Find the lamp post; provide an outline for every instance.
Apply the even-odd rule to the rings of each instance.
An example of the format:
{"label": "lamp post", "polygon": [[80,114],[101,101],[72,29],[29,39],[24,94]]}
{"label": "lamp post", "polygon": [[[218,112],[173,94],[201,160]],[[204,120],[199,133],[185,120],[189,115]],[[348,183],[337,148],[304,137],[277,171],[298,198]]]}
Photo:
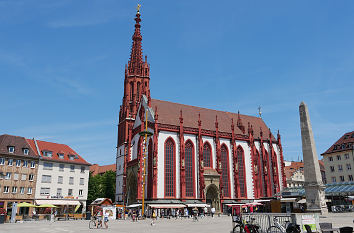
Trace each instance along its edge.
{"label": "lamp post", "polygon": [[143,162],[143,166],[142,183],[142,216],[144,216],[145,212],[144,213],[145,209],[144,203],[145,199],[145,187],[146,181],[145,183],[146,171],[146,165],[147,147],[147,138],[153,135],[153,133],[147,130],[147,109],[145,112],[145,130],[139,133],[140,136],[144,136],[144,145]]}

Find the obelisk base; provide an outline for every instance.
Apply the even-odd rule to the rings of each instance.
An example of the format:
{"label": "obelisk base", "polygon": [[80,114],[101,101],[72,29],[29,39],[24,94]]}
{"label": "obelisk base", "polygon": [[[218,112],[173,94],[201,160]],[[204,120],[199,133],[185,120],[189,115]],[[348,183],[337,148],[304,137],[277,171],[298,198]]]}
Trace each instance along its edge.
{"label": "obelisk base", "polygon": [[324,185],[312,184],[305,184],[306,201],[307,207],[307,212],[312,213],[320,213],[321,215],[326,214],[328,213],[327,204],[326,206],[325,198],[325,194],[324,190],[325,186]]}

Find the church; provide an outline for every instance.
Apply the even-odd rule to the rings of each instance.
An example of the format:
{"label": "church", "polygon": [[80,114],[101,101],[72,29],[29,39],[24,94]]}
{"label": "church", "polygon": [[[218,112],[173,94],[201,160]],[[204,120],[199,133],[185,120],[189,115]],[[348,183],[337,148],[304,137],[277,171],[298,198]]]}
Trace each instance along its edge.
{"label": "church", "polygon": [[[129,61],[125,68],[124,93],[119,113],[116,165],[116,202],[126,205],[141,203],[144,197],[145,203],[167,203],[172,204],[207,203],[219,211],[227,204],[272,197],[286,186],[286,179],[284,173],[284,161],[280,133],[275,137],[264,122],[261,117],[251,116],[209,109],[161,100],[152,99],[149,86],[150,76],[150,66],[147,61],[147,57],[143,58],[142,50],[141,17],[138,9],[135,20],[135,30],[132,38],[133,42]],[[145,131],[145,121],[147,121],[147,129],[152,135],[146,141],[140,132]],[[144,155],[146,155],[146,162],[144,167]]]}

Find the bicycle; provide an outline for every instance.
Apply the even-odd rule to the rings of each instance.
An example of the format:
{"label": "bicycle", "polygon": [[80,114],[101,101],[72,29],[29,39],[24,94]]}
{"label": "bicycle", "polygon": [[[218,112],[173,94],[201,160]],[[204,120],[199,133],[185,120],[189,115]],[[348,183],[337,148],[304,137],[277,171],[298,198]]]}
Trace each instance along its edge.
{"label": "bicycle", "polygon": [[89,223],[89,229],[100,228],[102,228],[102,220],[100,221],[98,221],[97,217],[91,217],[91,219]]}
{"label": "bicycle", "polygon": [[244,220],[243,222],[241,218],[240,218],[237,222],[236,226],[233,229],[233,233],[260,233],[260,226],[259,226],[255,224],[254,223],[255,218],[251,218],[251,222],[249,223],[248,223]]}
{"label": "bicycle", "polygon": [[274,217],[273,220],[275,225],[270,226],[267,231],[267,233],[299,233],[301,232],[300,227],[299,225],[292,223],[291,223],[288,221],[285,222],[285,226],[281,225],[279,222],[277,217]]}

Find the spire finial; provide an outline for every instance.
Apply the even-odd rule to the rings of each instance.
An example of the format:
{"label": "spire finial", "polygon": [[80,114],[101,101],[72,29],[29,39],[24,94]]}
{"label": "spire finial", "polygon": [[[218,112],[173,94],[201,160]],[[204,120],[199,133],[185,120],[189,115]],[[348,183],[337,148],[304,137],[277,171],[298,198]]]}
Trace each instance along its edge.
{"label": "spire finial", "polygon": [[137,14],[140,14],[140,10],[141,4],[138,4],[136,10],[137,8]]}
{"label": "spire finial", "polygon": [[258,113],[260,118],[262,118],[261,106],[259,106],[258,109]]}

